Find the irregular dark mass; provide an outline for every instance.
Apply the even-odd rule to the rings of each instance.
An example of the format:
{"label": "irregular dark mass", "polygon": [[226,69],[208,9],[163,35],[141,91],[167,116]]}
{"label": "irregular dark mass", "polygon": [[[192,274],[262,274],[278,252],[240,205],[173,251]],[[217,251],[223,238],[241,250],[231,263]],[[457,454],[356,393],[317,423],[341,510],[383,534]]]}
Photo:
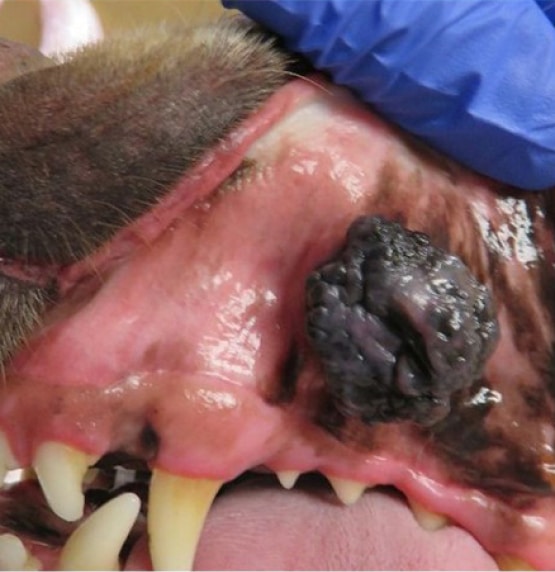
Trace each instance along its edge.
{"label": "irregular dark mass", "polygon": [[498,340],[498,327],[494,304],[487,288],[479,283],[460,259],[433,246],[426,235],[407,230],[400,225],[377,217],[361,217],[350,226],[344,248],[330,261],[314,271],[308,278],[306,289],[307,332],[312,345],[320,357],[329,387],[337,406],[344,414],[357,416],[367,424],[409,420],[428,427],[449,415],[452,397],[481,377],[486,362]]}

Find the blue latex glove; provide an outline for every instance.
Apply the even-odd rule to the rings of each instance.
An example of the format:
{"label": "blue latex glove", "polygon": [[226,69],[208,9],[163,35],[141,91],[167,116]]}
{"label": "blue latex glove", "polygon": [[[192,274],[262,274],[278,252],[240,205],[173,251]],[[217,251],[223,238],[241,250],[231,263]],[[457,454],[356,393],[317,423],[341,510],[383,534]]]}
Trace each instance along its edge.
{"label": "blue latex glove", "polygon": [[543,189],[555,185],[555,31],[550,20],[555,21],[554,0],[390,0],[222,0],[224,6],[238,9],[283,37],[288,48],[303,54],[319,69],[329,72],[336,83],[347,85],[382,114],[468,166],[499,180],[527,189]]}

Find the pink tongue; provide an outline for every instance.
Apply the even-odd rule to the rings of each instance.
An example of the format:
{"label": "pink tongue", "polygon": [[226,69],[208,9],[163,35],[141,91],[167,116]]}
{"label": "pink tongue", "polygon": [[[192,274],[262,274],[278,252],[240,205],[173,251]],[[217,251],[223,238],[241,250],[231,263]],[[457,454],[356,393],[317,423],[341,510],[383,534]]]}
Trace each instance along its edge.
{"label": "pink tongue", "polygon": [[329,491],[297,488],[289,492],[264,482],[259,484],[250,483],[218,499],[213,507],[198,549],[194,568],[200,570],[356,570],[497,570],[495,563],[469,534],[453,525],[436,532],[428,532],[421,528],[404,502],[394,492],[384,489],[367,492],[358,503],[350,507],[340,506]]}

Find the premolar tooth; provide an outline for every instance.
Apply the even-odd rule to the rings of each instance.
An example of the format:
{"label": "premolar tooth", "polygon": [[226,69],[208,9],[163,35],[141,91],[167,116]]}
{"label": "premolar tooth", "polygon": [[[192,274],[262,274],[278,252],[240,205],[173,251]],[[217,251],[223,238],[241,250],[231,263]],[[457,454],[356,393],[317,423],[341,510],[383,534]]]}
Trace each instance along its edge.
{"label": "premolar tooth", "polygon": [[0,534],[0,570],[38,570],[38,562],[27,550],[19,538],[12,534]]}
{"label": "premolar tooth", "polygon": [[60,570],[119,570],[119,554],[138,516],[141,504],[139,497],[133,493],[124,493],[103,505],[85,519],[71,535],[67,541],[61,553],[59,565]]}
{"label": "premolar tooth", "polygon": [[149,496],[148,525],[150,552],[154,570],[191,570],[198,541],[206,516],[215,496],[222,485],[222,481],[189,478],[173,475],[156,468],[152,474]]}
{"label": "premolar tooth", "polygon": [[358,501],[366,489],[366,485],[356,481],[334,477],[327,477],[330,484],[341,502],[346,505],[352,505]]}
{"label": "premolar tooth", "polygon": [[89,466],[95,463],[98,458],[89,455],[72,447],[56,442],[45,442],[38,448],[33,465],[45,496],[51,508],[58,516],[67,521],[75,521],[83,516],[84,504],[84,495],[82,489],[82,482]]}
{"label": "premolar tooth", "polygon": [[445,527],[449,522],[448,518],[444,515],[432,512],[413,500],[407,499],[408,504],[412,511],[416,520],[424,530],[431,531],[436,531]]}
{"label": "premolar tooth", "polygon": [[495,559],[498,566],[500,570],[505,571],[515,571],[513,570],[528,571],[535,570],[537,569],[520,559],[515,557],[509,556],[497,556]]}
{"label": "premolar tooth", "polygon": [[275,473],[281,485],[286,489],[292,489],[295,485],[300,475],[300,471],[287,470],[283,471],[279,471]]}

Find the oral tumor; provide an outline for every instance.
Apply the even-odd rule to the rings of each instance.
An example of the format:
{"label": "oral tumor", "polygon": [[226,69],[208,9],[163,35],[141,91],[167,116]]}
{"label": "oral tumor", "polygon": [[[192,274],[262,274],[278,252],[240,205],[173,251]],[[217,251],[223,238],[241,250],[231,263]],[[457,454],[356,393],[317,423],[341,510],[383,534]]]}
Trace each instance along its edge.
{"label": "oral tumor", "polygon": [[449,415],[451,396],[468,387],[482,376],[486,361],[493,351],[499,335],[493,302],[486,288],[479,284],[460,260],[434,247],[425,235],[407,231],[399,225],[371,217],[356,220],[347,233],[346,243],[337,255],[309,276],[307,286],[307,327],[311,341],[324,365],[326,377],[339,409],[345,414],[359,417],[367,424],[395,421],[411,420],[424,426],[431,426]]}

